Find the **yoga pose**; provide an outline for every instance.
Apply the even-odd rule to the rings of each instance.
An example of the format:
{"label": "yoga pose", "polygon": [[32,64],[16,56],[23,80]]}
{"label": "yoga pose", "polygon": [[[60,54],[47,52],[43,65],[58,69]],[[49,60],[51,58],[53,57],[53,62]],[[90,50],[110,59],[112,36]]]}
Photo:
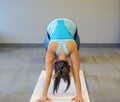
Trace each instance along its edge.
{"label": "yoga pose", "polygon": [[81,88],[80,77],[79,73],[80,67],[80,60],[78,51],[80,46],[80,42],[79,37],[77,33],[77,26],[71,21],[67,19],[63,18],[59,18],[52,21],[48,26],[47,30],[47,34],[44,42],[44,46],[47,52],[46,55],[46,62],[45,60],[46,68],[46,76],[43,90],[42,95],[39,99],[36,100],[36,102],[44,102],[51,101],[51,99],[47,96],[49,86],[51,81],[53,69],[55,72],[54,79],[53,94],[57,93],[58,88],[59,90],[60,79],[62,78],[67,85],[65,91],[67,91],[70,85],[70,76],[73,75],[75,84],[76,92],[76,96],[71,99],[72,101],[77,102],[83,102],[83,100]]}

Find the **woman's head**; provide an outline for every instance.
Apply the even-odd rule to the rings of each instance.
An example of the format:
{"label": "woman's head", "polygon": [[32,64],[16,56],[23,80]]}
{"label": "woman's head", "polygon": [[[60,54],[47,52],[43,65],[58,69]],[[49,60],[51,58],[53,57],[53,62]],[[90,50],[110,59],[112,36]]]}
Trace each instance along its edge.
{"label": "woman's head", "polygon": [[67,86],[65,90],[66,91],[67,91],[70,85],[70,74],[69,76],[70,71],[70,67],[66,61],[60,60],[54,63],[55,77],[54,75],[55,79],[54,82],[53,95],[56,91],[57,94],[57,90],[58,90],[61,78],[63,79],[66,84],[67,82]]}

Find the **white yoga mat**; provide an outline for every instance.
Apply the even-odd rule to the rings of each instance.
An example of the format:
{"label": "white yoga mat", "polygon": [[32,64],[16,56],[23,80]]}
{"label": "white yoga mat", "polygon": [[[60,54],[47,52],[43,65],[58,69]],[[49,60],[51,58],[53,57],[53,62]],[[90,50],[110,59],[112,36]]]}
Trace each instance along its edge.
{"label": "white yoga mat", "polygon": [[[52,99],[52,102],[72,102],[71,100],[75,95],[76,97],[76,92],[75,88],[74,81],[73,77],[71,77],[71,84],[67,92],[63,93],[66,87],[66,85],[63,80],[61,80],[58,92],[58,94],[53,95],[53,84],[54,80],[52,79],[50,84],[48,92],[48,96]],[[46,75],[45,71],[42,71],[39,78],[34,90],[30,100],[30,102],[36,102],[37,99],[41,96],[42,92],[45,79],[45,73]],[[83,98],[85,102],[90,102],[90,101],[89,97],[88,92],[85,81],[83,71],[80,71],[80,76],[82,91]]]}

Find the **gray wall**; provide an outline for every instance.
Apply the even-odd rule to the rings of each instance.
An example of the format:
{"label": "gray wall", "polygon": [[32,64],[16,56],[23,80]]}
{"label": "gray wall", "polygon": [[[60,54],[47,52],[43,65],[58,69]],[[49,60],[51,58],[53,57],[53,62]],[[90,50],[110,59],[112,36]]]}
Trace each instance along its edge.
{"label": "gray wall", "polygon": [[47,26],[50,21],[56,18],[63,17],[64,17],[68,18],[72,20],[78,25],[80,37],[82,43],[120,43],[120,30],[119,32],[120,24],[120,0],[0,0],[0,43],[43,43],[44,38],[46,31]]}

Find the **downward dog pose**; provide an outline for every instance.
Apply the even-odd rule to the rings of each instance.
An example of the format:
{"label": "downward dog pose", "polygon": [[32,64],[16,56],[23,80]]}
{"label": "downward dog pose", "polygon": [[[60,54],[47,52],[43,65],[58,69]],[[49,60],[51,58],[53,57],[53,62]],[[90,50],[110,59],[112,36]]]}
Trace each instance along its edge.
{"label": "downward dog pose", "polygon": [[72,101],[77,102],[84,102],[83,99],[81,89],[81,85],[79,76],[80,64],[80,60],[78,51],[80,46],[80,42],[79,37],[77,33],[77,26],[71,21],[67,19],[63,18],[59,18],[52,21],[48,26],[47,31],[47,35],[44,42],[44,46],[47,52],[46,55],[46,63],[45,61],[46,67],[46,76],[43,90],[42,95],[39,99],[36,100],[36,102],[44,102],[51,101],[51,100],[47,95],[49,86],[51,81],[52,75],[53,70],[55,70],[53,92],[53,94],[57,93],[58,88],[59,88],[60,81],[61,77],[67,85],[66,90],[65,90],[66,92],[70,85],[70,75],[73,75],[75,84],[76,92],[76,96],[71,99]]}

